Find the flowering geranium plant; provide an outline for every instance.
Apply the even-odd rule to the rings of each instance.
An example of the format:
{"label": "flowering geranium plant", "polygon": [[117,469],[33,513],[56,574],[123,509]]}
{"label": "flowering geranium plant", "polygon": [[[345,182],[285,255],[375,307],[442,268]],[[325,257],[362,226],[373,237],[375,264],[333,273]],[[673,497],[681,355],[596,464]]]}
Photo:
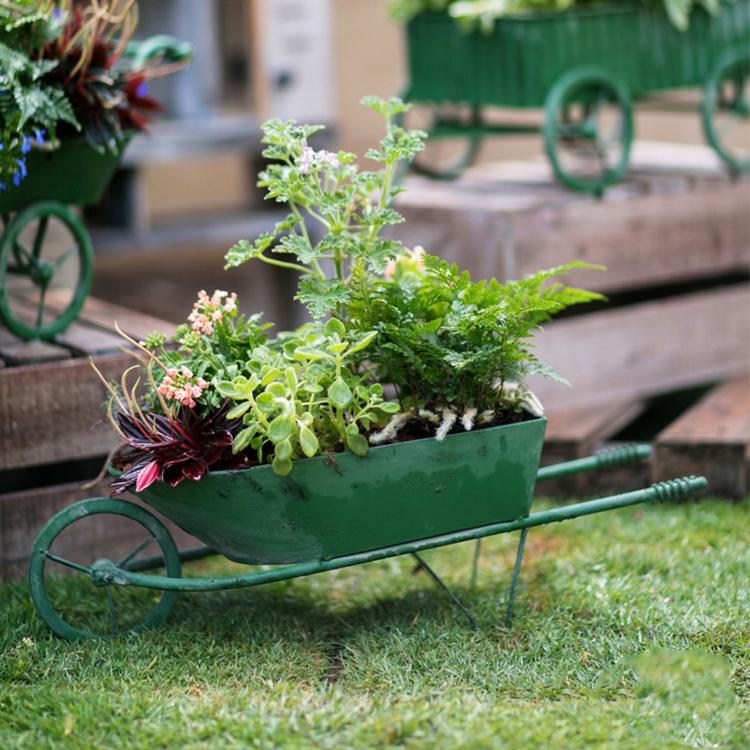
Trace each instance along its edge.
{"label": "flowering geranium plant", "polygon": [[[439,441],[452,433],[539,416],[542,407],[523,382],[533,372],[558,377],[532,354],[532,337],[543,321],[568,306],[601,298],[596,294],[564,285],[553,278],[584,264],[574,263],[512,282],[472,281],[468,273],[417,248],[410,250],[381,232],[403,220],[391,205],[400,188],[394,182],[400,160],[409,159],[422,148],[423,133],[401,129],[393,120],[408,107],[398,99],[367,98],[364,103],[384,117],[387,131],[379,146],[366,154],[382,166],[376,171],[360,170],[352,153],[313,150],[307,139],[320,128],[273,120],[263,126],[267,167],[258,178],[269,199],[286,205],[289,214],[271,231],[252,241],[240,241],[226,253],[228,268],[253,260],[296,270],[300,277],[296,298],[306,306],[312,320],[299,329],[270,336],[259,315],[243,317],[235,293],[201,290],[190,314],[170,343],[156,333],[141,343],[129,339],[146,377],[141,395],[123,379],[119,387],[111,386],[110,416],[128,447],[114,461],[122,471],[116,489],[142,488],[159,479],[172,483],[201,477],[211,468],[245,467],[267,463],[282,477],[293,471],[294,461],[346,449],[364,457],[370,446],[411,436],[433,433]],[[315,221],[325,228],[322,237],[314,243],[306,222]],[[294,260],[275,257],[282,252]]]}
{"label": "flowering geranium plant", "polygon": [[28,172],[26,156],[32,147],[53,148],[59,140],[81,133],[94,148],[118,153],[126,133],[144,129],[151,113],[159,109],[159,104],[147,94],[147,81],[152,77],[175,70],[175,65],[161,66],[145,65],[128,54],[128,43],[137,23],[137,5],[134,0],[98,0],[85,6],[69,0],[0,0],[0,190],[18,186]]}

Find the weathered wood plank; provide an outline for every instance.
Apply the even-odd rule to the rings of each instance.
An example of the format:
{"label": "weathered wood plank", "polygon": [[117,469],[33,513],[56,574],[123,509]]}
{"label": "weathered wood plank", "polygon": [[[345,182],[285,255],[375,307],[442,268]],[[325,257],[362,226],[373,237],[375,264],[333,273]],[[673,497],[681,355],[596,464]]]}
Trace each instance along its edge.
{"label": "weathered wood plank", "polygon": [[[176,324],[111,303],[96,298],[88,297],[80,314],[79,320],[110,332],[114,332],[115,321],[124,332],[136,339],[143,339],[153,330],[170,336],[174,331]],[[48,306],[52,309],[61,310],[64,302],[60,295],[51,292],[48,297]],[[119,343],[123,343],[122,339],[118,339]]]}
{"label": "weathered wood plank", "polygon": [[718,386],[657,436],[654,454],[654,476],[656,481],[676,475],[701,474],[708,478],[711,493],[740,499],[750,492],[750,375],[745,375]]}
{"label": "weathered wood plank", "polygon": [[[26,573],[29,555],[34,539],[44,525],[54,514],[75,501],[89,497],[109,496],[110,490],[105,481],[89,489],[83,489],[80,483],[72,483],[0,495],[0,580],[10,580],[23,577]],[[57,554],[77,560],[94,560],[100,557],[116,559],[131,550],[145,538],[143,529],[124,520],[120,524],[101,516],[96,516],[71,526],[55,547]],[[199,542],[160,516],[171,532],[178,546],[185,547],[197,546]],[[157,554],[157,549],[149,549],[149,554]]]}
{"label": "weathered wood plank", "polygon": [[[116,444],[115,435],[103,414],[102,405],[106,396],[106,390],[91,368],[88,360],[83,358],[64,361],[50,365],[32,365],[5,368],[0,377],[0,470],[45,464],[105,454]],[[132,358],[123,353],[99,356],[95,363],[109,380],[118,377],[123,369],[132,363]]]}
{"label": "weathered wood plank", "polygon": [[71,358],[71,352],[66,348],[40,341],[25,342],[17,339],[8,343],[0,343],[0,357],[11,365],[28,365],[58,361]]}
{"label": "weathered wood plank", "polygon": [[537,355],[573,383],[572,388],[535,376],[528,382],[548,409],[589,407],[614,401],[626,401],[720,380],[743,374],[750,360],[750,284],[742,283],[719,287],[710,291],[679,296],[566,319],[547,325],[537,340]]}
{"label": "weathered wood plank", "polygon": [[562,461],[582,457],[590,454],[597,444],[609,439],[643,412],[643,402],[633,401],[606,403],[594,408],[586,407],[574,409],[566,408],[556,409],[547,413],[548,424],[545,436],[544,455],[554,455],[556,460]]}
{"label": "weathered wood plank", "polygon": [[482,165],[466,173],[463,178],[449,184],[410,177],[407,191],[398,197],[397,207],[407,220],[395,230],[407,246],[422,244],[428,251],[461,264],[477,278],[512,278],[575,259],[607,265],[607,274],[593,275],[589,272],[570,274],[570,282],[591,286],[608,293],[750,270],[750,180],[732,180],[715,166],[709,167],[688,148],[685,152],[685,167],[680,167],[680,147],[672,146],[669,158],[674,165],[671,170],[652,153],[639,158],[637,171],[627,180],[606,193],[603,201],[562,189],[551,180],[547,166],[537,162]]}
{"label": "weathered wood plank", "polygon": [[[643,412],[644,404],[638,401],[626,401],[601,404],[597,406],[573,409],[567,408],[547,412],[548,423],[542,455],[541,465],[546,465],[591,455]],[[587,473],[539,483],[538,493],[547,497],[563,498],[587,496],[632,490],[643,486],[647,483],[649,472],[647,464],[639,463],[604,471]]]}

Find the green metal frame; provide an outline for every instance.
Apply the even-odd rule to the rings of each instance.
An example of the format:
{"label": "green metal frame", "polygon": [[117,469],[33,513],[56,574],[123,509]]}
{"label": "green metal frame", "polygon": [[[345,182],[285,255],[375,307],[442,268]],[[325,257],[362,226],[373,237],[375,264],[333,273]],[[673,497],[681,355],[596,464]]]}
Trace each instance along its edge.
{"label": "green metal frame", "polygon": [[[428,132],[428,140],[449,137],[465,139],[466,145],[460,160],[445,167],[415,160],[415,170],[434,177],[454,178],[473,161],[484,136],[543,132],[547,153],[557,177],[567,188],[599,194],[626,172],[633,132],[631,103],[656,92],[689,87],[705,86],[702,116],[707,141],[733,171],[748,171],[748,159],[737,158],[723,142],[714,125],[716,83],[731,65],[735,71],[741,68],[744,84],[750,59],[750,0],[738,0],[722,4],[714,17],[701,8],[694,9],[687,32],[675,29],[661,8],[634,3],[605,4],[498,19],[490,33],[463,30],[445,13],[421,13],[407,27],[409,77],[406,98],[413,103],[431,108],[437,113]],[[619,107],[623,124],[623,156],[616,165],[602,165],[599,177],[580,178],[565,169],[558,154],[571,127],[560,122],[560,101],[573,95],[572,80],[580,88],[593,89]],[[482,107],[545,108],[543,127],[484,122]],[[577,134],[597,143],[596,123],[589,116]],[[473,117],[441,115],[441,109],[450,104],[470,110]],[[734,110],[744,123],[749,118],[747,97],[743,94]]]}
{"label": "green metal frame", "polygon": [[[199,592],[251,587],[320,573],[407,554],[412,555],[438,586],[446,592],[467,617],[472,626],[477,625],[469,611],[420,555],[422,551],[517,530],[521,532],[505,619],[510,626],[517,591],[527,533],[530,528],[642,503],[683,499],[707,487],[707,481],[701,477],[685,477],[655,484],[649,488],[555,508],[512,520],[439,535],[334,558],[280,566],[270,569],[214,578],[180,578],[179,560],[197,559],[216,553],[211,547],[194,548],[178,553],[164,527],[144,509],[127,502],[102,498],[80,501],[63,510],[44,527],[33,547],[29,571],[29,581],[31,598],[41,618],[59,635],[65,638],[97,637],[95,633],[70,626],[53,608],[45,588],[45,562],[50,559],[87,576],[98,586],[133,586],[165,592],[157,607],[137,626],[126,632],[135,632],[163,622],[178,592]],[[146,527],[162,549],[161,555],[141,560],[133,559],[144,544],[119,561],[98,560],[87,566],[52,555],[49,550],[57,536],[71,524],[92,513],[110,513],[129,517]],[[540,479],[620,465],[645,458],[649,452],[647,447],[629,448],[540,469]],[[150,575],[142,571],[166,565],[167,575]],[[475,567],[479,557],[478,548],[474,558]]]}

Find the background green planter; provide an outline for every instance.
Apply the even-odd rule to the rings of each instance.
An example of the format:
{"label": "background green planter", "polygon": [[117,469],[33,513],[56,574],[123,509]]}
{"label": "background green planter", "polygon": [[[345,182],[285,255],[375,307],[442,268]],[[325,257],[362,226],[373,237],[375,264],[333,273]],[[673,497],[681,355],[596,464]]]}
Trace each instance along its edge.
{"label": "background green planter", "polygon": [[[712,136],[710,124],[717,114],[716,92],[722,79],[737,82],[738,100],[717,103],[745,122],[748,116],[747,95],[738,91],[747,79],[750,62],[750,0],[721,3],[716,17],[697,7],[692,13],[688,31],[676,30],[661,7],[646,7],[640,3],[576,8],[563,12],[544,12],[498,20],[490,33],[463,30],[450,15],[425,13],[414,18],[407,26],[409,81],[405,97],[415,103],[467,105],[472,114],[459,119],[436,116],[430,131],[437,138],[459,135],[467,140],[464,153],[447,169],[422,164],[422,171],[438,176],[455,177],[475,156],[480,135],[535,132],[535,126],[485,124],[481,119],[480,107],[546,108],[545,143],[558,179],[569,187],[595,192],[617,180],[626,169],[632,132],[631,101],[650,93],[683,87],[705,86],[704,125],[707,140],[732,170],[750,169],[750,164]],[[614,103],[622,111],[621,136],[625,153],[617,164],[603,167],[598,177],[579,182],[554,157],[561,138],[570,137],[572,125],[578,128],[574,135],[594,137],[596,106],[604,100]],[[588,110],[579,122],[565,109],[576,103]]]}
{"label": "background green planter", "polygon": [[[27,156],[28,176],[18,187],[11,187],[0,195],[0,211],[4,227],[0,242],[0,319],[18,338],[52,340],[76,319],[90,291],[93,272],[93,248],[90,236],[82,220],[70,207],[90,205],[99,201],[115,171],[129,138],[122,142],[117,153],[96,151],[83,137],[60,142],[60,146],[52,151],[34,150]],[[77,275],[70,299],[64,310],[50,318],[45,309],[45,297],[62,265],[70,258],[77,260]],[[12,302],[8,284],[10,275],[25,277],[32,283],[37,294],[35,319],[30,319],[20,314]],[[55,220],[66,227],[71,239],[71,247],[58,256],[50,256],[44,244],[50,219]]]}
{"label": "background green planter", "polygon": [[277,477],[268,465],[241,471],[210,472],[198,483],[186,481],[173,489],[160,482],[139,495],[142,499],[212,548],[238,562],[271,564],[323,560],[528,516],[546,425],[544,418],[453,435],[441,442],[426,439],[372,448],[365,459],[346,453],[297,461],[289,478]]}
{"label": "background green planter", "polygon": [[33,149],[27,157],[28,177],[17,187],[11,187],[5,192],[0,194],[0,215],[16,211],[38,201],[57,201],[67,204],[83,206],[98,203],[116,169],[127,142],[123,142],[118,153],[96,151],[83,137],[62,141],[59,147],[51,151]]}

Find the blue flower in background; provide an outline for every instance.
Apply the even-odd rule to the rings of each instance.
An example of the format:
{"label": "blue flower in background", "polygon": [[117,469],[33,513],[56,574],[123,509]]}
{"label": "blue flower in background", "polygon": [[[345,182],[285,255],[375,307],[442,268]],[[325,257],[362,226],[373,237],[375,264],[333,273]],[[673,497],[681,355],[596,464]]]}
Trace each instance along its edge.
{"label": "blue flower in background", "polygon": [[34,133],[35,135],[35,140],[38,145],[45,143],[46,131],[45,129],[35,129]]}
{"label": "blue flower in background", "polygon": [[17,160],[17,162],[21,176],[21,179],[25,178],[28,174],[26,164],[26,160],[23,158]]}
{"label": "blue flower in background", "polygon": [[2,182],[0,182],[0,192],[4,192],[7,191],[7,187],[6,183]]}
{"label": "blue flower in background", "polygon": [[136,92],[137,96],[142,98],[148,96],[148,84],[144,81],[137,87]]}
{"label": "blue flower in background", "polygon": [[27,154],[31,149],[32,143],[32,139],[28,136],[24,135],[23,137],[22,135],[21,152],[23,154]]}

